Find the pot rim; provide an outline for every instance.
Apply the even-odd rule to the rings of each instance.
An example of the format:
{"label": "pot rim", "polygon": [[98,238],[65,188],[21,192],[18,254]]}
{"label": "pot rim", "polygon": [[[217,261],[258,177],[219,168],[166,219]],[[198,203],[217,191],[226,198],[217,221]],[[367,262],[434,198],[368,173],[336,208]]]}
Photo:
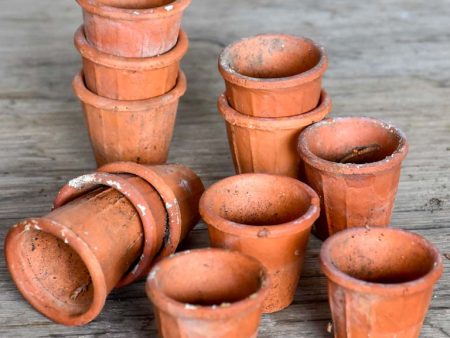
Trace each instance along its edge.
{"label": "pot rim", "polygon": [[[242,87],[254,89],[266,89],[271,90],[276,89],[287,88],[302,85],[323,76],[328,66],[328,58],[324,47],[311,39],[305,37],[288,34],[259,34],[254,36],[242,38],[230,44],[223,49],[219,57],[218,64],[219,70],[222,76],[226,81]],[[227,60],[229,58],[230,50],[237,45],[250,40],[261,38],[261,37],[272,38],[281,38],[305,41],[319,50],[320,58],[318,63],[309,70],[290,76],[275,78],[258,78],[244,75],[235,71]]]}
{"label": "pot rim", "polygon": [[87,40],[84,31],[84,25],[80,25],[75,33],[74,38],[74,44],[81,56],[97,64],[107,67],[122,70],[137,71],[159,69],[167,67],[181,60],[188,50],[189,43],[187,35],[182,29],[180,31],[176,45],[167,52],[156,56],[148,57],[122,57],[102,52],[90,44]]}
{"label": "pot rim", "polygon": [[[306,184],[296,179],[286,176],[262,173],[245,173],[227,177],[213,184],[205,191],[200,200],[199,205],[199,209],[201,216],[208,225],[226,233],[243,237],[260,238],[260,231],[269,230],[267,235],[263,238],[275,238],[289,235],[300,232],[312,227],[313,224],[318,217],[320,212],[320,200],[316,192]],[[305,213],[291,221],[274,225],[254,225],[242,224],[229,220],[214,212],[208,200],[215,195],[214,189],[228,185],[233,182],[253,177],[258,177],[262,179],[268,179],[275,178],[290,181],[291,186],[296,186],[307,193],[311,201],[310,205]]]}
{"label": "pot rim", "polygon": [[84,104],[90,105],[96,108],[113,112],[146,112],[153,109],[159,109],[179,99],[186,92],[186,78],[184,73],[180,68],[179,72],[177,82],[174,88],[170,91],[162,95],[143,100],[133,100],[129,101],[123,100],[116,100],[103,97],[95,94],[87,88],[84,82],[84,76],[81,70],[76,76],[75,76],[72,83],[73,89],[80,101]]}
{"label": "pot rim", "polygon": [[263,130],[278,130],[282,129],[287,130],[298,129],[309,125],[314,122],[322,120],[332,109],[332,102],[330,97],[326,91],[322,88],[319,104],[316,108],[308,112],[292,116],[284,117],[276,117],[270,118],[250,116],[240,113],[230,106],[226,98],[225,93],[219,96],[217,104],[219,112],[227,123],[250,129]]}
{"label": "pot rim", "polygon": [[320,252],[320,262],[321,268],[328,279],[341,286],[357,292],[375,294],[381,296],[400,296],[405,295],[405,292],[412,294],[417,293],[425,289],[432,287],[440,277],[443,271],[443,266],[442,259],[437,249],[433,244],[423,237],[417,234],[400,229],[373,227],[368,228],[370,231],[381,232],[396,232],[401,234],[406,237],[412,237],[423,244],[432,254],[434,258],[434,264],[431,270],[421,277],[412,281],[393,284],[388,284],[369,282],[355,278],[343,272],[334,265],[330,254],[330,250],[334,242],[345,236],[349,233],[358,233],[369,230],[365,227],[353,227],[341,231],[328,238],[322,245]]}
{"label": "pot rim", "polygon": [[[13,226],[5,238],[5,256],[10,274],[20,292],[23,296],[34,308],[47,317],[52,320],[63,325],[76,326],[87,324],[98,316],[103,308],[108,294],[107,287],[104,274],[100,264],[96,258],[95,254],[88,245],[69,228],[53,220],[43,217],[38,218],[29,218]],[[22,232],[32,230],[30,229],[47,233],[63,241],[71,247],[80,257],[89,272],[93,287],[93,296],[92,301],[87,311],[79,315],[73,316],[67,316],[56,308],[50,307],[44,304],[34,292],[29,292],[31,285],[33,290],[35,284],[23,283],[29,279],[20,266],[14,263],[14,255],[12,254],[18,246],[17,241]]]}
{"label": "pot rim", "polygon": [[[323,120],[305,128],[300,134],[297,147],[298,152],[302,160],[311,166],[321,171],[344,175],[365,174],[372,174],[375,172],[380,172],[389,170],[401,164],[408,152],[409,146],[405,134],[399,128],[380,120],[369,117],[359,116],[361,117],[341,117],[327,118]],[[317,129],[325,125],[337,123],[344,121],[353,121],[366,121],[380,126],[396,134],[399,139],[399,144],[395,151],[390,155],[381,160],[364,164],[346,163],[339,163],[323,159],[311,152],[307,144],[306,138]]]}
{"label": "pot rim", "polygon": [[144,9],[128,9],[106,5],[97,0],[76,0],[82,9],[92,14],[108,18],[132,21],[155,19],[158,19],[172,16],[181,13],[188,7],[192,0],[175,0],[165,5],[157,7]]}
{"label": "pot rim", "polygon": [[80,176],[71,180],[60,189],[53,203],[53,209],[60,207],[99,186],[108,186],[118,191],[126,197],[133,206],[138,214],[142,225],[144,239],[144,243],[141,256],[139,260],[130,271],[124,274],[121,279],[115,287],[118,288],[128,285],[145,276],[149,268],[156,253],[157,243],[157,225],[150,208],[145,198],[132,184],[122,177],[108,173],[93,172],[93,173]]}
{"label": "pot rim", "polygon": [[[233,317],[246,312],[254,308],[259,304],[262,310],[262,304],[270,287],[270,278],[266,268],[262,263],[255,258],[238,251],[208,247],[200,249],[188,250],[173,254],[155,265],[148,276],[145,287],[146,292],[148,297],[151,301],[159,310],[173,315],[178,317],[211,320],[215,320]],[[243,299],[232,303],[228,306],[215,306],[193,305],[177,301],[162,292],[156,277],[159,272],[171,263],[172,260],[185,255],[199,255],[214,254],[217,253],[226,253],[232,255],[238,255],[243,257],[258,264],[260,268],[261,285],[257,291]]]}

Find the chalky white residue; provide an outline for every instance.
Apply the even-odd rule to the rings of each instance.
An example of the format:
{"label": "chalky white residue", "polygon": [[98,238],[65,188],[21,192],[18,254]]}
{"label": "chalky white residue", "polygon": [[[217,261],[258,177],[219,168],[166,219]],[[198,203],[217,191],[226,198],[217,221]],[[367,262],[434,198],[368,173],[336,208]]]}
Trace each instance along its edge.
{"label": "chalky white residue", "polygon": [[170,11],[175,7],[172,5],[168,5],[164,7],[166,11]]}
{"label": "chalky white residue", "polygon": [[121,187],[120,183],[116,182],[112,180],[108,180],[107,182],[106,180],[106,184],[118,190],[122,189],[121,188]]}
{"label": "chalky white residue", "polygon": [[167,202],[165,203],[166,209],[171,209],[173,205],[170,203]]}
{"label": "chalky white residue", "polygon": [[30,230],[31,226],[27,221],[24,225],[24,230],[21,232],[26,232]]}
{"label": "chalky white residue", "polygon": [[189,192],[191,191],[190,186],[188,181],[184,179],[181,179],[180,181],[180,185],[185,191]]}
{"label": "chalky white residue", "polygon": [[160,268],[156,267],[152,269],[148,277],[148,280],[151,280],[155,278],[157,273],[159,269]]}
{"label": "chalky white residue", "polygon": [[185,305],[185,309],[193,310],[197,309],[197,306],[190,304],[186,303]]}
{"label": "chalky white residue", "polygon": [[147,215],[146,214],[146,207],[140,204],[137,205],[137,206],[141,211],[143,216]]}
{"label": "chalky white residue", "polygon": [[95,175],[93,174],[86,174],[88,175],[83,175],[73,179],[68,182],[68,185],[73,188],[76,189],[81,189],[87,184],[93,183],[95,180]]}

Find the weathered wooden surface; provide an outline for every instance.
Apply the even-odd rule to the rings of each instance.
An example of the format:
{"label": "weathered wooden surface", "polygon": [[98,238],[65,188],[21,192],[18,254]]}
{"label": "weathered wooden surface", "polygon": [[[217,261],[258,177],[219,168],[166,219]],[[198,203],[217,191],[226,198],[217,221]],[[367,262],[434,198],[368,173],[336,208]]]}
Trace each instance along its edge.
{"label": "weathered wooden surface", "polygon": [[[228,1],[194,0],[185,17],[184,26],[190,36],[191,46],[183,64],[188,77],[188,93],[182,98],[170,159],[190,166],[200,174],[206,185],[233,173],[224,126],[216,110],[216,98],[224,88],[216,67],[217,56],[222,47],[237,38],[263,32],[288,32],[309,36],[326,45],[330,58],[330,66],[324,83],[334,102],[333,116],[364,115],[387,120],[400,127],[407,133],[410,143],[410,153],[404,165],[392,225],[415,231],[432,240],[444,254],[450,251],[450,1],[392,0],[379,1],[287,0],[264,0]],[[9,226],[22,218],[47,212],[57,189],[68,179],[95,168],[79,105],[71,90],[71,79],[80,66],[80,60],[72,44],[72,35],[82,19],[76,1],[16,0],[3,2],[0,14],[0,159],[0,213],[1,225],[0,238],[2,242]],[[144,294],[143,282],[113,292],[99,318],[83,328],[68,328],[54,324],[36,312],[23,299],[10,280],[3,258],[0,262],[0,337],[75,336],[156,336],[151,307]],[[320,274],[318,263],[319,240],[311,238],[304,271],[294,304],[280,313],[263,316],[260,337],[327,337],[326,327],[330,319],[324,279]],[[446,271],[438,286],[423,329],[422,337],[450,337],[450,260],[444,258]],[[204,224],[199,224],[184,247],[208,246]]]}

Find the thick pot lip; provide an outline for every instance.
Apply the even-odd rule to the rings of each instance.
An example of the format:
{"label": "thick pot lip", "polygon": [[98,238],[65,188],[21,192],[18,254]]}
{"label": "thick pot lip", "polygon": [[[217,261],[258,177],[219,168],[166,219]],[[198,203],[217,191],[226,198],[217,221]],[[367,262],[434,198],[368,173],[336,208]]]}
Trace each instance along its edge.
{"label": "thick pot lip", "polygon": [[[324,47],[311,39],[304,37],[288,34],[260,34],[254,36],[243,38],[232,43],[223,49],[219,57],[218,64],[219,70],[222,76],[226,81],[234,84],[240,86],[253,89],[266,89],[287,88],[301,85],[312,81],[322,76],[325,72],[328,66],[328,58]],[[250,40],[261,38],[261,37],[274,38],[285,38],[305,41],[311,44],[320,51],[320,61],[312,68],[304,72],[291,76],[276,78],[259,78],[247,76],[237,72],[232,68],[228,60],[232,48],[239,44],[244,43]]]}
{"label": "thick pot lip", "polygon": [[180,31],[176,45],[166,53],[150,57],[122,57],[102,52],[93,46],[87,41],[84,31],[84,25],[81,25],[74,34],[74,44],[82,57],[100,65],[121,70],[138,71],[164,68],[180,61],[186,53],[188,49],[189,43],[187,35],[182,29]]}
{"label": "thick pot lip", "polygon": [[[372,227],[356,227],[343,230],[328,238],[322,245],[320,252],[320,262],[321,268],[328,279],[341,286],[357,292],[373,294],[381,296],[400,296],[405,295],[405,292],[412,294],[419,292],[431,287],[440,277],[443,271],[443,266],[442,259],[436,247],[431,243],[420,235],[400,229]],[[396,232],[408,237],[413,237],[424,245],[432,254],[434,258],[434,264],[432,268],[428,273],[421,277],[412,281],[394,284],[387,284],[368,282],[352,277],[338,269],[332,262],[330,251],[335,241],[338,241],[340,238],[352,233],[356,234],[368,230],[373,231],[378,233],[383,232]]]}
{"label": "thick pot lip", "polygon": [[179,99],[186,92],[186,78],[184,73],[180,68],[178,75],[177,83],[173,89],[165,94],[155,97],[143,100],[133,100],[129,101],[123,100],[115,100],[96,95],[87,88],[84,82],[84,76],[81,70],[74,78],[72,84],[74,92],[82,103],[92,106],[99,109],[115,112],[146,112],[153,109],[157,109],[170,104]]}
{"label": "thick pot lip", "polygon": [[330,97],[326,91],[322,89],[319,104],[316,108],[308,112],[288,117],[278,117],[268,118],[251,116],[240,113],[230,106],[226,97],[225,94],[220,95],[217,102],[218,110],[227,123],[250,129],[265,130],[287,130],[298,129],[309,125],[314,122],[322,120],[332,110],[332,102]]}
{"label": "thick pot lip", "polygon": [[[9,271],[17,287],[25,299],[36,309],[50,319],[63,325],[76,326],[87,324],[99,315],[104,306],[108,292],[105,279],[101,265],[95,257],[95,254],[88,245],[69,228],[53,220],[42,217],[27,219],[13,226],[8,233],[5,239],[5,255]],[[18,247],[18,242],[22,233],[30,230],[35,230],[47,233],[65,242],[79,255],[89,272],[93,286],[93,298],[89,309],[85,312],[76,316],[66,316],[59,310],[49,306],[38,300],[34,292],[30,292],[30,283],[23,283],[28,279],[22,270],[22,266],[16,265],[14,252]],[[42,289],[38,289],[36,293],[42,293]]]}
{"label": "thick pot lip", "polygon": [[[318,218],[320,211],[320,200],[316,192],[306,184],[296,179],[286,176],[261,173],[246,173],[227,177],[213,184],[205,191],[200,200],[199,205],[199,211],[202,218],[207,224],[223,232],[234,235],[255,238],[261,238],[261,231],[268,230],[263,238],[275,238],[284,236],[288,236],[292,234],[301,232],[312,227],[314,221]],[[231,185],[235,182],[252,177],[266,178],[268,179],[273,178],[282,179],[290,182],[291,186],[296,186],[307,193],[311,200],[311,203],[307,211],[299,217],[291,221],[275,225],[254,225],[242,224],[229,220],[214,212],[212,207],[210,201],[216,194],[216,189]]]}
{"label": "thick pot lip", "polygon": [[[351,175],[358,174],[372,174],[376,172],[381,172],[386,171],[401,165],[408,152],[408,143],[405,134],[399,128],[380,120],[368,117],[336,117],[334,118],[328,118],[307,127],[300,133],[298,141],[298,152],[302,160],[311,166],[321,171],[337,174]],[[341,121],[366,121],[380,126],[396,134],[400,141],[396,150],[390,155],[379,161],[362,164],[346,163],[339,163],[323,159],[311,152],[308,145],[307,138],[310,134],[314,133],[316,129],[320,128],[329,124],[339,123]]]}
{"label": "thick pot lip", "polygon": [[103,4],[99,1],[95,0],[77,0],[78,4],[86,11],[92,14],[113,19],[117,19],[131,21],[158,19],[180,14],[182,12],[188,7],[192,0],[175,0],[166,5],[147,9],[128,9],[110,6]]}
{"label": "thick pot lip", "polygon": [[115,287],[122,287],[130,284],[146,275],[156,253],[157,226],[148,204],[143,195],[126,180],[120,176],[107,173],[97,172],[80,176],[71,180],[60,189],[53,203],[54,209],[62,206],[82,195],[100,186],[105,186],[113,188],[121,193],[128,199],[135,209],[139,216],[142,226],[144,238],[144,244],[141,256],[138,262],[129,272],[124,275]]}
{"label": "thick pot lip", "polygon": [[[177,317],[207,320],[219,320],[238,316],[251,310],[259,306],[261,307],[270,287],[270,278],[266,268],[262,263],[255,258],[238,251],[208,247],[208,248],[188,250],[173,254],[155,265],[148,276],[145,287],[146,292],[148,297],[151,301],[159,310]],[[220,253],[227,252],[233,255],[239,255],[258,264],[260,268],[261,285],[258,291],[243,299],[232,303],[226,306],[213,306],[193,305],[177,301],[166,295],[162,291],[157,279],[157,275],[169,267],[172,260],[185,255],[202,255],[213,254],[216,252]]]}

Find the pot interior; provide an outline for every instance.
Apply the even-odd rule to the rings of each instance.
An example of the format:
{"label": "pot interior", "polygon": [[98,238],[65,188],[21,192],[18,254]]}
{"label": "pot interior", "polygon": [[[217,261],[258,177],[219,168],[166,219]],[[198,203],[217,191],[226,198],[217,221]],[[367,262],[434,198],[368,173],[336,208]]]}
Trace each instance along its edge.
{"label": "pot interior", "polygon": [[332,244],[329,252],[331,260],[335,267],[344,273],[352,277],[363,281],[376,283],[391,284],[408,282],[413,281],[427,274],[433,267],[436,259],[432,251],[416,236],[402,232],[386,231],[379,229],[361,230],[357,232],[348,232],[332,240]]}
{"label": "pot interior", "polygon": [[100,3],[107,6],[125,9],[148,9],[155,8],[168,5],[174,2],[176,0],[96,0]]}
{"label": "pot interior", "polygon": [[261,275],[262,271],[261,265],[256,261],[238,253],[221,250],[213,250],[209,251],[201,250],[195,250],[187,254],[175,256],[156,274],[157,282],[161,291],[168,297],[178,302],[187,304],[204,306],[221,305],[225,303],[233,303],[245,299],[259,290],[262,285]]}
{"label": "pot interior", "polygon": [[280,78],[292,76],[308,71],[318,64],[322,55],[320,49],[309,40],[287,35],[260,35],[254,37],[241,40],[229,46],[221,55],[221,63],[225,69],[229,68],[242,75],[254,78]]}
{"label": "pot interior", "polygon": [[389,127],[376,120],[356,118],[345,118],[341,119],[336,119],[313,128],[310,132],[306,134],[306,146],[313,154],[321,159],[337,163],[344,163],[363,164],[377,162],[382,160],[395,153],[402,143],[402,138],[393,127]]}

